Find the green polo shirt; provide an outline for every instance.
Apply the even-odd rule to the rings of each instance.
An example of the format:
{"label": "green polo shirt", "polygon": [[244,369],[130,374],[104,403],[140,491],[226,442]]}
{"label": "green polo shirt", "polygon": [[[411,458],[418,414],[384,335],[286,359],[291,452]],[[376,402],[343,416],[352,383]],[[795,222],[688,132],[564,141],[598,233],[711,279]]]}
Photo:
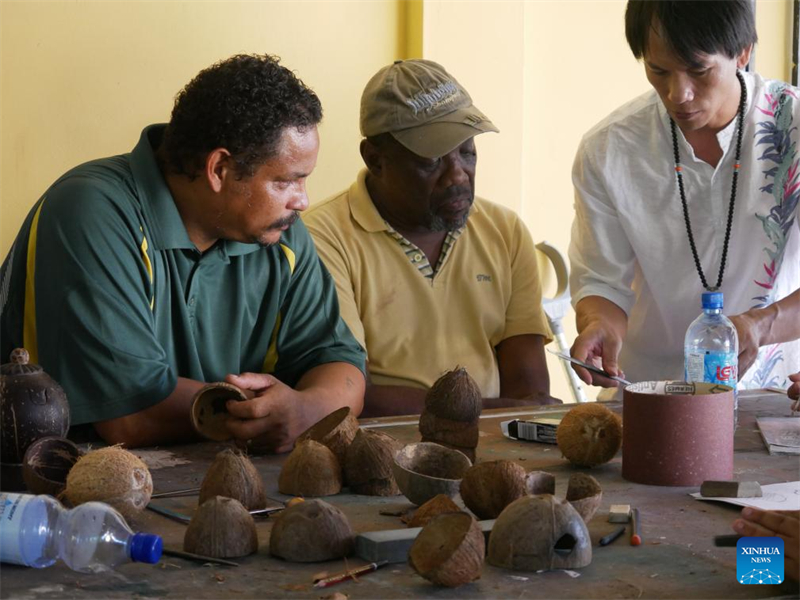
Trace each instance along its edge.
{"label": "green polo shirt", "polygon": [[308,232],[300,219],[282,235],[279,244],[268,247],[221,240],[201,254],[190,240],[157,164],[153,149],[160,143],[164,125],[146,127],[132,153],[86,163],[68,172],[51,187],[31,210],[0,272],[0,349],[4,363],[14,347],[23,347],[67,391],[73,426],[136,413],[163,400],[174,390],[179,376],[206,382],[221,381],[227,373],[269,372],[292,387],[311,368],[328,362],[347,362],[364,370],[364,352],[340,318],[335,285],[317,255]]}

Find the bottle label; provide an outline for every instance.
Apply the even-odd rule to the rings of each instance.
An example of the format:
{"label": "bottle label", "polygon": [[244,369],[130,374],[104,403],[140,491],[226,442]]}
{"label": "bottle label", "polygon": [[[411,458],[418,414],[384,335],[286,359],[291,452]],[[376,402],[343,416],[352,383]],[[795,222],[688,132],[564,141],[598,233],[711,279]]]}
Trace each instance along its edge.
{"label": "bottle label", "polygon": [[21,547],[20,531],[22,527],[22,517],[28,503],[36,499],[36,495],[24,494],[0,493],[0,562],[26,565],[22,556]]}
{"label": "bottle label", "polygon": [[715,383],[736,387],[738,359],[736,353],[712,352],[703,353],[699,352],[691,352],[686,355],[685,375],[687,381]]}

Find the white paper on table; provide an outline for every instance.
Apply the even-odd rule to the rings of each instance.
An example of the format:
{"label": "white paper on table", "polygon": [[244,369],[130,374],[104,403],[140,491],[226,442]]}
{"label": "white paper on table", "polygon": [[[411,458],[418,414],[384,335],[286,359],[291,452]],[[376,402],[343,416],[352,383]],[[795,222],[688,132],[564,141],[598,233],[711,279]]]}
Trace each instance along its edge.
{"label": "white paper on table", "polygon": [[695,499],[707,501],[719,501],[746,507],[753,507],[765,510],[800,510],[800,481],[780,483],[761,486],[763,497],[741,498],[717,497],[703,497],[699,492],[689,494]]}

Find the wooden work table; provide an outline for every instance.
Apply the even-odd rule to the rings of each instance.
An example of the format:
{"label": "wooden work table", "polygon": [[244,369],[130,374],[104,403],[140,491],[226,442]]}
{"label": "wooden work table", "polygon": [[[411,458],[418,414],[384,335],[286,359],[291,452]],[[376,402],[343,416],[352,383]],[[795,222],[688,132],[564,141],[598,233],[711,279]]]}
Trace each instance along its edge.
{"label": "wooden work table", "polygon": [[[438,588],[416,575],[406,563],[389,565],[356,581],[348,581],[326,589],[312,588],[312,576],[323,571],[333,574],[345,570],[345,561],[310,564],[289,563],[269,557],[268,546],[271,519],[257,519],[260,547],[258,554],[237,560],[239,567],[205,565],[165,556],[158,565],[127,564],[111,575],[89,575],[72,572],[61,564],[41,571],[3,564],[0,570],[0,598],[59,598],[321,598],[337,592],[352,599],[433,597],[440,598],[756,598],[782,596],[797,597],[798,585],[790,581],[779,586],[741,585],[736,580],[736,548],[715,548],[713,536],[732,533],[730,526],[740,510],[728,504],[696,501],[687,494],[699,489],[643,486],[621,479],[621,451],[611,463],[587,471],[600,481],[605,497],[589,528],[593,542],[593,561],[589,566],[572,573],[557,571],[539,573],[505,571],[485,564],[481,580],[455,589]],[[790,410],[785,394],[744,392],[740,397],[739,427],[735,439],[735,478],[768,484],[798,479],[799,462],[796,456],[769,456],[754,423],[756,416],[785,416]],[[569,475],[575,471],[561,456],[556,446],[510,440],[501,435],[499,422],[517,417],[528,418],[531,414],[495,410],[483,414],[478,459],[484,461],[504,458],[518,461],[528,470],[547,470],[556,476],[558,497],[564,496]],[[188,464],[152,469],[156,492],[199,486],[212,459],[226,445],[209,443],[163,448]],[[342,494],[324,499],[345,511],[356,532],[404,527],[397,516],[382,516],[379,511],[400,511],[411,506],[403,496],[384,498]],[[598,547],[597,540],[617,527],[606,520],[610,504],[629,504],[641,510],[643,546],[630,546],[626,535],[607,547]],[[161,534],[166,545],[180,550],[186,526],[146,510],[133,525],[137,530]],[[363,420],[362,425],[378,427],[407,444],[420,440],[414,418]],[[268,495],[279,502],[289,498],[277,492],[277,477],[286,455],[252,458],[265,482]],[[197,500],[196,496],[153,500],[161,506],[190,515]],[[365,563],[354,556],[347,562],[351,568]]]}

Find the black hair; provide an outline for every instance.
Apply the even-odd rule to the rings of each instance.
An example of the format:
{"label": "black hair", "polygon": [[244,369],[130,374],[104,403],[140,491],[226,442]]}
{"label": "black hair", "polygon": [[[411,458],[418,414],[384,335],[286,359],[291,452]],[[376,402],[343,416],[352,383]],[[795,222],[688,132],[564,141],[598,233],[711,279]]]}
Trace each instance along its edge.
{"label": "black hair", "polygon": [[280,58],[268,55],[252,55],[238,54],[202,70],[176,97],[170,121],[164,134],[162,147],[168,168],[176,174],[182,174],[194,179],[203,167],[207,154],[216,148],[226,148],[232,154],[238,178],[252,176],[260,165],[276,154],[284,129],[288,127],[303,129],[316,126],[322,119],[322,107],[317,95],[288,69],[279,64]]}
{"label": "black hair", "polygon": [[642,59],[647,51],[651,30],[657,29],[668,45],[686,65],[698,64],[701,54],[721,54],[733,59],[749,46],[757,42],[754,16],[750,0],[628,0],[625,17],[625,30],[628,43],[636,59]]}

